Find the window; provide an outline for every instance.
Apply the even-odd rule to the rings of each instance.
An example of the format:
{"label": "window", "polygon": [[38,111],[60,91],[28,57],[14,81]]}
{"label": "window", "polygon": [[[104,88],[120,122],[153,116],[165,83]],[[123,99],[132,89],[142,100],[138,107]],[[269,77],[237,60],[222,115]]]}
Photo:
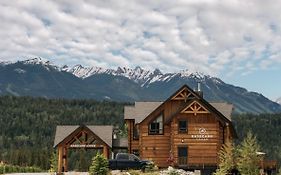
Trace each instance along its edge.
{"label": "window", "polygon": [[181,122],[180,120],[178,124],[179,128],[179,132],[182,133],[187,133],[187,121],[185,120],[181,120]]}
{"label": "window", "polygon": [[138,140],[139,138],[139,125],[137,124],[138,125],[134,125],[133,134],[133,138],[134,140]]}
{"label": "window", "polygon": [[156,119],[149,124],[149,134],[163,134],[163,113],[161,113]]}

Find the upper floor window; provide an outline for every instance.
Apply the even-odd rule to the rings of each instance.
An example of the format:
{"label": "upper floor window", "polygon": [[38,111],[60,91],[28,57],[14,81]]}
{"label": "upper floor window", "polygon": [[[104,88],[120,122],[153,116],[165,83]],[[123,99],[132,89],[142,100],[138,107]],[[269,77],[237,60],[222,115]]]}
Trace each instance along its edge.
{"label": "upper floor window", "polygon": [[161,113],[158,117],[149,124],[149,134],[163,134],[163,113]]}
{"label": "upper floor window", "polygon": [[187,121],[185,120],[180,120],[178,124],[179,128],[179,132],[182,133],[187,133]]}

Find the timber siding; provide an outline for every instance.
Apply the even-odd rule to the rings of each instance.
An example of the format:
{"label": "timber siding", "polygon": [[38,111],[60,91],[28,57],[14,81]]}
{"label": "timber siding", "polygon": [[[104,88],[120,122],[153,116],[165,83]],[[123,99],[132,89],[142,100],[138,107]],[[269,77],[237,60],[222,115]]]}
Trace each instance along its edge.
{"label": "timber siding", "polygon": [[[185,85],[168,98],[165,102],[136,102],[135,106],[131,106],[125,107],[125,120],[128,126],[128,151],[133,154],[137,151],[142,159],[153,160],[158,167],[166,167],[170,165],[186,167],[194,167],[217,166],[218,160],[218,153],[223,143],[227,141],[231,141],[236,135],[235,131],[232,125],[230,118],[232,110],[232,105],[225,103],[209,103],[187,86]],[[163,116],[163,133],[159,134],[149,134],[149,126],[161,113]],[[185,121],[187,125],[187,132],[179,132],[179,121]],[[134,139],[134,127],[139,127],[139,135],[138,139]],[[142,107],[144,108],[142,113]]]}

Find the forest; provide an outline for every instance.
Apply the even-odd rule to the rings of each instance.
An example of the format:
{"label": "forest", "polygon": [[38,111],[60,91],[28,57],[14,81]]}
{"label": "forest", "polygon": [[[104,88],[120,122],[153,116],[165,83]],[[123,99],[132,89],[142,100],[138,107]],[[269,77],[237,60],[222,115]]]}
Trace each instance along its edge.
{"label": "forest", "polygon": [[[25,97],[3,96],[0,99],[0,160],[10,164],[22,166],[35,166],[48,171],[50,164],[50,158],[53,152],[53,144],[56,125],[69,125],[90,124],[95,125],[110,124],[124,128],[123,115],[123,106],[129,103],[121,103],[106,101],[82,100],[49,99],[41,98]],[[276,159],[281,163],[281,114],[262,114],[258,115],[248,114],[237,114],[232,117],[238,136],[236,143],[239,143],[244,137],[246,133],[250,130],[256,135],[263,152],[266,152],[269,159]],[[86,170],[89,166],[92,152],[87,150],[80,150],[76,151],[71,151],[69,156],[70,160],[69,168],[75,170]]]}

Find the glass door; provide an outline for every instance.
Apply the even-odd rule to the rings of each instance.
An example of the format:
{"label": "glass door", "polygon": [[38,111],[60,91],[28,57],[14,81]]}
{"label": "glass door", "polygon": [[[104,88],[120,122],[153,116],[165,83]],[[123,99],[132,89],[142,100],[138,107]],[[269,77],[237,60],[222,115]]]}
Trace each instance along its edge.
{"label": "glass door", "polygon": [[188,147],[178,147],[178,164],[181,165],[187,165],[188,151]]}

